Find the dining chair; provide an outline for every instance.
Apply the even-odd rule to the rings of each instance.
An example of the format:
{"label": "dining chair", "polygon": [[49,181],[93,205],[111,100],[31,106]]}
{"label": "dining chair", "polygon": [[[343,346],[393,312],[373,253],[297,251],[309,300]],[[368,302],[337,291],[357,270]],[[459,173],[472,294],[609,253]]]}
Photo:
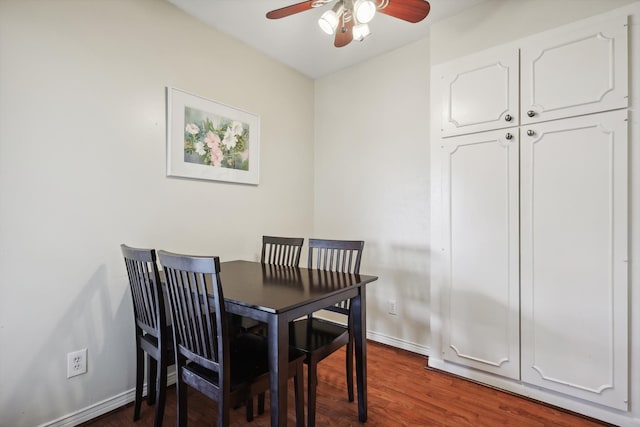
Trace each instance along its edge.
{"label": "dining chair", "polygon": [[[204,257],[181,255],[159,250],[158,256],[165,273],[174,335],[176,362],[177,414],[178,426],[183,427],[187,422],[187,385],[218,402],[218,426],[229,426],[231,408],[246,403],[247,417],[249,421],[253,418],[252,397],[269,389],[270,375],[268,361],[268,345],[266,337],[248,333],[231,336],[229,332],[228,319],[225,307],[221,278],[219,257]],[[288,376],[294,379],[297,427],[304,425],[303,353],[291,348],[289,354]]]}
{"label": "dining chair", "polygon": [[[304,242],[304,238],[300,238],[268,236],[262,236],[261,263],[266,265],[298,267],[301,254],[301,249]],[[243,332],[250,332],[262,334],[266,334],[266,325],[261,322],[241,316],[232,316],[237,325],[236,329],[240,329]]]}
{"label": "dining chair", "polygon": [[[294,267],[298,267],[301,254],[301,250],[304,243],[304,238],[292,237],[266,236],[263,235],[262,239],[261,262],[265,267],[275,266]],[[238,320],[242,331],[256,333],[266,335],[266,323],[243,317]],[[263,393],[259,395],[258,406],[258,413],[264,412],[264,403],[265,395]],[[297,270],[292,270],[288,273],[294,272]]]}
{"label": "dining chair", "polygon": [[[289,324],[290,345],[305,353],[305,362],[308,366],[307,381],[307,406],[308,420],[307,425],[311,427],[315,426],[317,374],[317,364],[343,346],[347,345],[346,354],[346,372],[348,397],[349,401],[354,401],[353,382],[353,368],[354,352],[352,320],[350,314],[350,300],[345,300],[333,306],[327,307],[324,310],[340,314],[346,319],[344,324],[310,315]],[[309,239],[308,268],[321,270],[327,277],[326,285],[331,286],[331,273],[348,273],[359,274],[362,253],[364,245],[364,241]]]}
{"label": "dining chair", "polygon": [[144,376],[144,355],[147,354],[147,404],[156,404],[154,427],[162,426],[166,399],[167,377],[167,367],[174,364],[174,359],[173,337],[171,327],[167,321],[167,315],[165,309],[165,302],[156,261],[156,252],[152,249],[135,248],[122,244],[121,250],[126,266],[134,309],[136,345],[136,376],[134,414],[134,422],[140,418],[140,414]]}

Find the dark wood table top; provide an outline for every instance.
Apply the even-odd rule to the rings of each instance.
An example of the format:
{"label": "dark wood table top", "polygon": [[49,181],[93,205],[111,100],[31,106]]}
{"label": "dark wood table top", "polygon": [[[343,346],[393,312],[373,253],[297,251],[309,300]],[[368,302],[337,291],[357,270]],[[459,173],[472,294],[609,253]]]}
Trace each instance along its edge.
{"label": "dark wood table top", "polygon": [[333,294],[338,295],[376,280],[377,276],[333,272],[297,267],[277,266],[248,261],[232,261],[221,263],[220,277],[222,281],[224,297],[226,302],[267,312],[276,313],[291,311],[303,305],[308,305],[316,300],[320,301]]}

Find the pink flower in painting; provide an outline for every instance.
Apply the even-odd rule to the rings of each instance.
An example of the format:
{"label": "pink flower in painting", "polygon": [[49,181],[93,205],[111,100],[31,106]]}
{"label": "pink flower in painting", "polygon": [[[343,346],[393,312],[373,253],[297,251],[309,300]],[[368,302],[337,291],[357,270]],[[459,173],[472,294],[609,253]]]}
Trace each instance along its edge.
{"label": "pink flower in painting", "polygon": [[211,164],[217,167],[221,166],[221,162],[223,158],[223,153],[219,146],[220,142],[220,138],[215,134],[213,132],[209,131],[206,135],[204,139],[206,143],[210,150],[211,158]]}
{"label": "pink flower in painting", "polygon": [[212,164],[216,167],[220,167],[223,158],[223,154],[222,151],[218,145],[217,144],[213,146],[209,145],[210,149],[211,159],[211,164]]}
{"label": "pink flower in painting", "polygon": [[209,131],[206,135],[204,139],[205,143],[209,146],[212,150],[214,146],[218,147],[220,143],[220,138],[215,134],[213,132]]}
{"label": "pink flower in painting", "polygon": [[246,161],[249,157],[249,151],[248,149],[246,150],[241,153],[241,157],[243,161]]}

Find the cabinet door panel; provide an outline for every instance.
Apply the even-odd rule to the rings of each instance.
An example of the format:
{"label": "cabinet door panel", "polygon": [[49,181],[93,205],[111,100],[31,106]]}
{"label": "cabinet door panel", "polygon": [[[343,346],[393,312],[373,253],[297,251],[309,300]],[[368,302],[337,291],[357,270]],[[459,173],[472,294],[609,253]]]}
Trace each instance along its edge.
{"label": "cabinet door panel", "polygon": [[521,123],[523,124],[581,115],[627,107],[628,100],[627,17],[608,20],[568,32],[564,31],[552,31],[538,38],[534,38],[521,47],[521,82],[522,86]]}
{"label": "cabinet door panel", "polygon": [[518,125],[518,51],[514,48],[486,51],[479,55],[472,55],[450,63],[441,72],[441,86],[443,103],[442,132],[443,136],[450,136],[510,127]]}
{"label": "cabinet door panel", "polygon": [[627,409],[627,286],[627,134],[626,111],[612,112],[531,125],[523,128],[521,160],[521,215],[522,379],[526,382],[619,409]]}
{"label": "cabinet door panel", "polygon": [[[444,305],[443,359],[519,380],[519,311],[518,216],[518,129],[514,128],[446,139],[443,146],[444,196],[444,217],[446,233],[444,253],[447,265],[445,281],[447,301]],[[505,138],[510,133],[511,139]]]}

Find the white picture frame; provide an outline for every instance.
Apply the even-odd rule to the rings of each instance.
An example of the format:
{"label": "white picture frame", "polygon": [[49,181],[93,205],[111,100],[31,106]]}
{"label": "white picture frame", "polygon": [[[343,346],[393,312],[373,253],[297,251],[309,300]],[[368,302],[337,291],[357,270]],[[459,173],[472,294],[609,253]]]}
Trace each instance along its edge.
{"label": "white picture frame", "polygon": [[167,85],[167,176],[258,185],[259,181],[260,145],[260,120],[259,116]]}

